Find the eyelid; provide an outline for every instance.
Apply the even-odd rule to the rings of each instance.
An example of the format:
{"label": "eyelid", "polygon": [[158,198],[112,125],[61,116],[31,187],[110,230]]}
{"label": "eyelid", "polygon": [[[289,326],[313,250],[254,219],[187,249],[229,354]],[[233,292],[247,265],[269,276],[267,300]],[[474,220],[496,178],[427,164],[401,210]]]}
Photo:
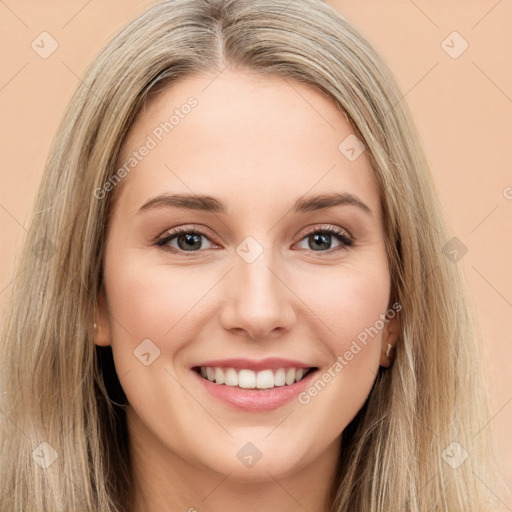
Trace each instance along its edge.
{"label": "eyelid", "polygon": [[[213,245],[218,245],[210,234],[207,230],[199,226],[195,225],[187,225],[183,226],[179,226],[167,230],[162,234],[158,236],[152,241],[152,245],[165,246],[168,241],[184,233],[192,233],[199,234],[203,236],[209,240]],[[199,250],[194,252],[200,252]]]}
{"label": "eyelid", "polygon": [[354,237],[345,229],[335,225],[331,224],[317,224],[306,228],[304,235],[305,236],[318,232],[329,232],[335,234],[342,235],[348,240],[346,241],[354,242]]}

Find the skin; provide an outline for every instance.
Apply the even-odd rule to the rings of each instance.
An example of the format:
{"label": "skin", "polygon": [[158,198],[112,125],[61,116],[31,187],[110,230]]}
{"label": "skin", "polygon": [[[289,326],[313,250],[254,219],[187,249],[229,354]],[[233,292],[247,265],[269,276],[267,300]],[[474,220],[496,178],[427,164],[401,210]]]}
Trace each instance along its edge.
{"label": "skin", "polygon": [[[339,456],[341,433],[365,402],[380,366],[390,366],[385,350],[398,337],[398,319],[390,320],[306,406],[295,400],[268,412],[242,412],[219,401],[203,389],[190,367],[207,359],[280,357],[297,359],[326,372],[366,327],[373,326],[390,305],[390,281],[379,192],[365,152],[351,162],[337,148],[352,131],[343,113],[322,92],[311,86],[294,81],[226,70],[220,76],[190,75],[150,99],[130,129],[119,161],[120,165],[172,111],[194,96],[199,104],[126,176],[116,192],[116,205],[109,221],[104,260],[104,279],[98,311],[96,344],[112,346],[117,374],[128,399],[127,417],[137,498],[132,512],[193,511],[246,511],[274,510],[295,512],[299,506],[311,512],[329,510],[329,496]],[[226,214],[165,206],[138,211],[147,200],[164,193],[209,194],[226,204]],[[342,205],[298,214],[290,210],[298,197],[335,192],[354,194],[371,209],[371,215],[355,205]],[[176,227],[202,227],[207,233],[192,251],[179,250],[177,237],[165,247],[154,246],[153,240]],[[355,243],[347,248],[333,235],[323,248],[308,240],[308,226],[321,232],[328,225],[338,226],[352,237]],[[249,264],[235,250],[250,235],[263,249],[261,256]],[[133,353],[146,338],[161,350],[159,356],[147,367]],[[236,453],[250,441],[263,455],[251,468],[241,463]]]}

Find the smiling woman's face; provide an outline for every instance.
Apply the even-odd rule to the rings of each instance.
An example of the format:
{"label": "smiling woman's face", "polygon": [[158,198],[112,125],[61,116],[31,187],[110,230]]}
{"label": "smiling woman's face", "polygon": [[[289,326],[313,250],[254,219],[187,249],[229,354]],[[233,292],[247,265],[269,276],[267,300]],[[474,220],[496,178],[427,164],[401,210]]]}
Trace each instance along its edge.
{"label": "smiling woman's face", "polygon": [[[161,468],[168,460],[241,479],[262,480],[287,474],[324,461],[322,468],[335,468],[341,433],[366,400],[380,364],[389,365],[385,349],[397,336],[395,321],[381,321],[390,304],[390,280],[378,188],[365,152],[354,160],[351,150],[341,152],[338,146],[352,131],[343,114],[317,88],[293,81],[225,71],[215,79],[205,75],[186,77],[151,99],[133,124],[118,163],[120,168],[137,150],[140,160],[119,185],[117,203],[109,222],[104,261],[104,286],[100,303],[98,345],[112,345],[116,370],[129,402],[127,416],[132,446],[139,461],[158,459]],[[318,368],[296,384],[289,385],[297,367]],[[200,366],[212,367],[202,372],[229,383],[209,382],[200,375]],[[266,389],[241,389],[236,382],[245,387],[259,384]],[[162,125],[174,114],[172,130]],[[311,198],[337,194],[334,199]],[[209,196],[202,202],[193,196]]]}

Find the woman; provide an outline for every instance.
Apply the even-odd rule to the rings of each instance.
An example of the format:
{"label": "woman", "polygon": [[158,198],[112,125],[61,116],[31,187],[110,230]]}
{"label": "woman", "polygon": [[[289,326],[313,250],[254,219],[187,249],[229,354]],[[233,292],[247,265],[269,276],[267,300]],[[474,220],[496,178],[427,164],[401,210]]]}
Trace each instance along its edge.
{"label": "woman", "polygon": [[1,511],[174,511],[259,510],[456,512],[489,510],[490,473],[485,400],[478,364],[478,344],[459,268],[442,253],[447,239],[432,181],[407,108],[389,71],[365,39],[340,15],[320,1],[240,0],[217,2],[174,0],[150,8],[113,39],[90,67],[63,120],[48,159],[13,293],[3,339]]}

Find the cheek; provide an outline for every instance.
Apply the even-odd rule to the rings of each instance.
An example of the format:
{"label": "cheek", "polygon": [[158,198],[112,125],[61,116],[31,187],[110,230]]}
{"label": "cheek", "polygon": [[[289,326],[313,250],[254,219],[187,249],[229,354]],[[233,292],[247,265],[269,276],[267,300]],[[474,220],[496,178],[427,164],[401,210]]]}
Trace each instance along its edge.
{"label": "cheek", "polygon": [[331,364],[321,370],[311,384],[299,398],[299,402],[306,406],[312,415],[317,419],[315,428],[322,428],[324,432],[339,432],[350,422],[363,405],[371,390],[379,365],[383,323],[382,318],[387,309],[390,289],[390,278],[386,265],[378,263],[357,268],[346,267],[329,276],[315,281],[315,285],[301,291],[309,297],[308,306],[315,311],[329,329],[330,334],[323,339],[328,346],[331,359]]}
{"label": "cheek", "polygon": [[[172,425],[181,410],[186,410],[187,402],[176,380],[173,362],[201,332],[205,300],[201,300],[215,282],[216,276],[209,275],[199,276],[191,269],[148,264],[146,259],[140,258],[134,253],[107,260],[105,264],[105,287],[107,292],[113,352],[116,372],[129,402],[139,416],[151,422],[155,411],[160,411],[158,425]],[[162,431],[162,438],[169,434]],[[164,416],[162,408],[167,410]]]}
{"label": "cheek", "polygon": [[344,405],[344,411],[356,410],[361,406],[369,391],[379,367],[382,335],[385,315],[388,306],[390,290],[390,277],[385,263],[380,262],[370,265],[339,269],[319,279],[318,274],[314,281],[308,280],[304,282],[314,282],[314,286],[303,285],[302,296],[308,297],[307,306],[316,313],[329,333],[322,338],[331,358],[331,364],[324,373],[330,389],[329,394],[333,393],[332,400],[336,401],[338,397]]}
{"label": "cheek", "polygon": [[179,327],[182,318],[198,304],[205,293],[211,286],[210,281],[214,282],[213,276],[197,276],[197,271],[177,267],[173,270],[163,265],[152,265],[134,255],[118,259],[114,262],[106,265],[106,285],[110,313],[114,320],[113,331],[123,336],[128,332],[135,338],[145,337],[159,339],[171,337],[171,332]]}
{"label": "cheek", "polygon": [[[389,299],[390,289],[390,277],[384,261],[366,265],[342,267],[313,275],[302,277],[302,281],[300,296],[305,298],[306,305],[317,314],[330,334],[330,343],[332,350],[338,354],[347,350],[352,340],[357,339],[364,339],[364,333],[377,323],[382,331],[381,315],[385,314]],[[378,336],[372,331],[374,339]]]}
{"label": "cheek", "polygon": [[[377,342],[380,338],[382,328],[380,319],[386,310],[389,298],[389,288],[386,276],[368,273],[350,276],[343,283],[343,287],[336,304],[331,313],[337,335],[337,353],[344,352],[352,347],[352,342],[357,342],[363,347],[372,347],[372,351],[380,349]],[[380,329],[375,330],[376,324]],[[370,331],[373,336],[368,337]]]}
{"label": "cheek", "polygon": [[186,344],[201,328],[198,317],[201,310],[201,299],[212,286],[214,276],[206,276],[202,279],[195,276],[193,271],[180,268],[172,269],[162,265],[149,265],[134,252],[117,258],[113,255],[105,263],[105,287],[107,292],[113,350],[117,374],[121,376],[133,371],[141,372],[141,355],[150,352],[150,360],[156,357],[150,368],[154,369],[173,359]]}

